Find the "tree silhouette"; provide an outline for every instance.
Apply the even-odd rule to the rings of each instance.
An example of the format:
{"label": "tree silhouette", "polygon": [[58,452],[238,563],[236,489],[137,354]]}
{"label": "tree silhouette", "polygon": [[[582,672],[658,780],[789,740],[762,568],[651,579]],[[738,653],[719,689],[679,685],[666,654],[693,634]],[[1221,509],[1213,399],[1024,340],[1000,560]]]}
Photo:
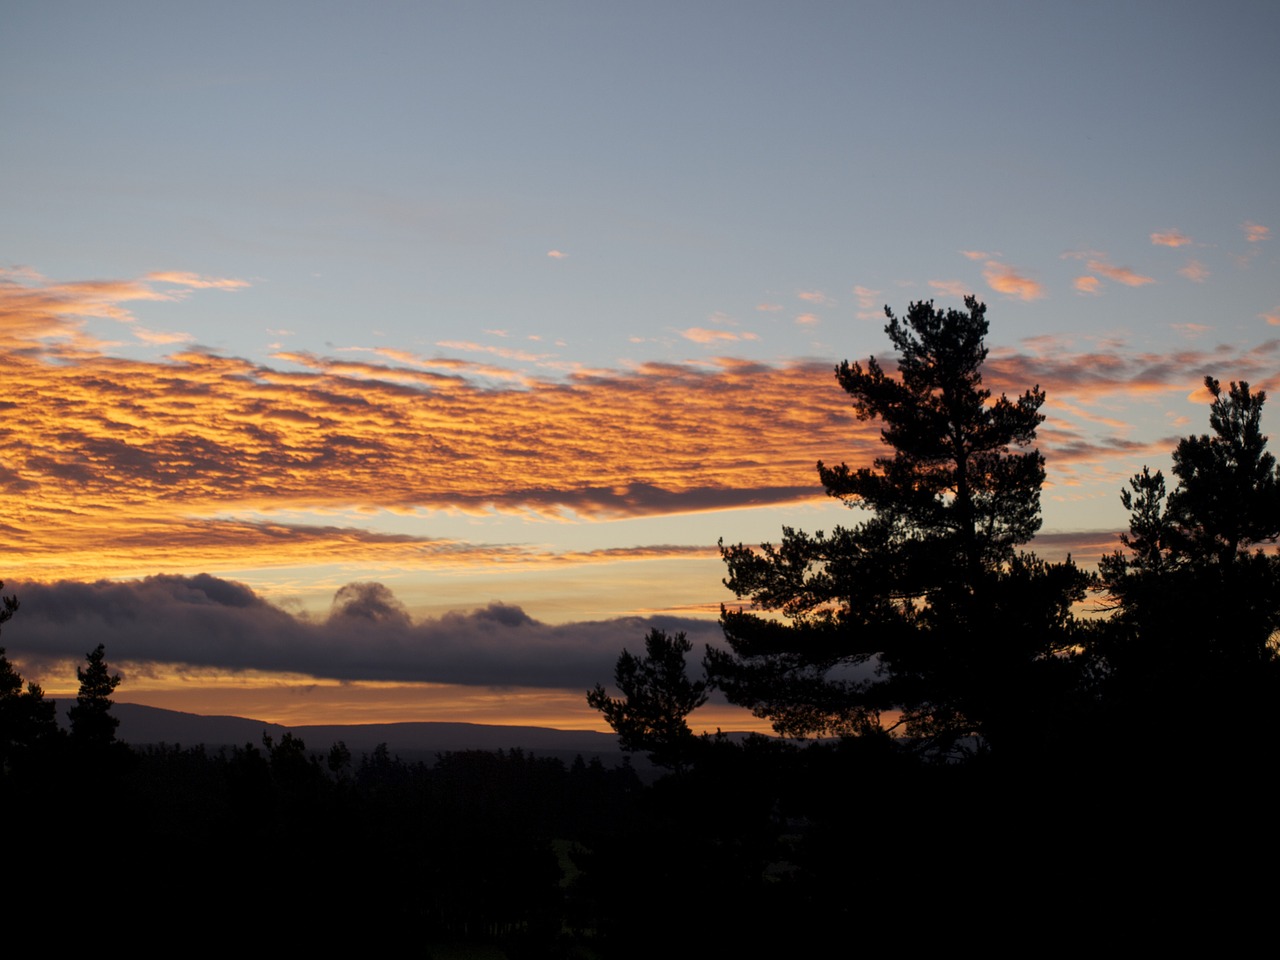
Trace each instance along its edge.
{"label": "tree silhouette", "polygon": [[932,303],[911,303],[905,322],[885,308],[890,321],[885,330],[898,353],[898,380],[886,374],[873,356],[865,368],[844,361],[836,370],[837,381],[851,397],[859,420],[881,420],[883,441],[893,449],[893,456],[877,458],[873,466],[851,470],[845,463],[831,469],[818,462],[819,477],[830,495],[875,512],[879,518],[895,525],[899,536],[907,535],[951,554],[956,581],[972,589],[985,572],[1010,560],[1014,546],[1029,541],[1040,526],[1039,495],[1044,476],[1044,458],[1035,450],[1013,450],[1033,443],[1045,394],[1036,387],[1012,402],[1005,396],[990,404],[991,392],[982,387],[981,367],[987,357],[985,306],[967,296],[967,312],[934,310]]}
{"label": "tree silhouette", "polygon": [[587,694],[588,705],[601,712],[617,734],[624,751],[649,751],[650,760],[659,765],[682,770],[695,741],[685,717],[708,700],[708,685],[705,680],[689,681],[685,658],[693,647],[683,631],[670,637],[663,631],[652,628],[645,640],[645,657],[639,658],[624,649],[615,666],[615,684],[624,696],[620,699],[610,698],[600,684]]}
{"label": "tree silhouette", "polygon": [[87,666],[83,668],[77,667],[77,675],[80,685],[75,704],[69,711],[72,742],[90,748],[106,747],[114,742],[119,720],[110,713],[113,702],[111,695],[121,680],[120,676],[110,674],[105,659],[104,645],[99,644],[94,651],[86,654]]}
{"label": "tree silhouette", "polygon": [[1204,385],[1213,398],[1209,419],[1213,434],[1181,439],[1173,455],[1173,472],[1180,482],[1169,499],[1169,513],[1178,542],[1175,548],[1192,559],[1229,565],[1258,544],[1274,542],[1280,534],[1280,481],[1277,477],[1275,459],[1266,449],[1268,438],[1261,433],[1261,414],[1266,392],[1251,393],[1248,382],[1232,383],[1225,396],[1218,381],[1206,376]]}
{"label": "tree silhouette", "polygon": [[[42,688],[33,682],[28,682],[23,690],[23,679],[7,658],[5,648],[0,646],[0,774],[6,772],[14,762],[57,735],[56,702],[45,699]],[[21,605],[15,596],[1,596],[0,601],[0,625],[11,619]]]}
{"label": "tree silhouette", "polygon": [[34,682],[28,682],[23,690],[23,680],[6,657],[4,648],[0,646],[0,775],[31,751],[52,740],[58,733],[54,701],[45,699],[42,688]]}
{"label": "tree silhouette", "polygon": [[912,303],[903,319],[886,308],[886,332],[898,354],[896,378],[877,361],[839,364],[835,374],[860,420],[879,420],[889,453],[860,468],[817,466],[827,493],[872,514],[860,525],[812,535],[784,527],[781,545],[720,547],[729,572],[726,586],[759,608],[783,614],[785,621],[741,609],[721,611],[730,651],[709,650],[707,670],[733,702],[749,707],[785,734],[870,734],[893,725],[940,748],[963,741],[980,742],[1027,725],[1027,701],[1068,684],[1062,653],[1074,644],[1071,602],[1081,596],[1089,579],[1069,562],[1054,566],[1016,551],[1039,528],[1039,500],[1045,462],[1032,445],[1045,396],[1039,387],[996,399],[981,385],[988,327],[984,305],[967,296],[964,311],[935,309],[931,301]]}
{"label": "tree silhouette", "polygon": [[1280,478],[1260,425],[1265,392],[1251,392],[1248,383],[1232,383],[1226,392],[1215,378],[1206,377],[1205,385],[1212,398],[1209,423],[1214,433],[1181,439],[1173,455],[1174,491],[1167,493],[1163,474],[1144,468],[1120,495],[1130,514],[1129,533],[1121,538],[1127,550],[1102,558],[1099,568],[1113,614],[1094,646],[1109,676],[1131,697],[1133,686],[1177,686],[1194,677],[1198,686],[1210,678],[1238,677],[1278,660],[1274,638],[1280,626],[1280,557],[1261,548],[1280,537]]}

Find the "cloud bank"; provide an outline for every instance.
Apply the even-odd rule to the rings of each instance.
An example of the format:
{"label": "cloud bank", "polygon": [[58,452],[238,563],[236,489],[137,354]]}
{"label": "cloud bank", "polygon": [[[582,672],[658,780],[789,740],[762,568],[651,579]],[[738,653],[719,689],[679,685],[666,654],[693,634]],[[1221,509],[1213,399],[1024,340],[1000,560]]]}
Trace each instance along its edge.
{"label": "cloud bank", "polygon": [[337,591],[327,617],[314,620],[298,617],[269,603],[244,584],[205,575],[187,577],[164,575],[128,582],[73,582],[8,584],[21,598],[20,616],[5,628],[5,640],[12,653],[40,663],[79,657],[98,643],[105,644],[113,665],[137,663],[305,674],[322,679],[443,683],[494,687],[513,686],[584,689],[610,677],[619,649],[639,647],[649,629],[684,630],[696,644],[722,642],[718,623],[666,616],[551,625],[532,619],[520,607],[496,603],[480,609],[416,621],[386,586],[372,582],[350,583]]}

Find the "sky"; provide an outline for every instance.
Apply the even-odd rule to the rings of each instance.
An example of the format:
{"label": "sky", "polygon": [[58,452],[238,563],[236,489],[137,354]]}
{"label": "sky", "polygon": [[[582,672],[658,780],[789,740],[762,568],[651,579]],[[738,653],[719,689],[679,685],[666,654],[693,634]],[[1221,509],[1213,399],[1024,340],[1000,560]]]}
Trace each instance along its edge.
{"label": "sky", "polygon": [[[971,292],[989,307],[987,387],[1013,395],[1039,384],[1048,394],[1038,445],[1048,462],[1038,554],[1090,563],[1119,545],[1121,487],[1145,465],[1166,470],[1178,437],[1207,431],[1206,374],[1272,391],[1280,385],[1280,60],[1280,8],[1272,3],[389,3],[0,3],[0,411],[6,586],[23,604],[0,638],[21,670],[53,696],[75,696],[74,662],[101,641],[124,679],[117,700],[288,723],[442,720],[605,729],[583,696],[654,625],[715,645],[725,570],[716,544],[776,542],[784,525],[815,531],[860,519],[818,484],[815,462],[865,464],[882,451],[876,424],[858,422],[832,374],[840,360],[891,359],[883,311],[923,299],[957,309]],[[693,717],[697,728],[766,726],[716,701]]]}

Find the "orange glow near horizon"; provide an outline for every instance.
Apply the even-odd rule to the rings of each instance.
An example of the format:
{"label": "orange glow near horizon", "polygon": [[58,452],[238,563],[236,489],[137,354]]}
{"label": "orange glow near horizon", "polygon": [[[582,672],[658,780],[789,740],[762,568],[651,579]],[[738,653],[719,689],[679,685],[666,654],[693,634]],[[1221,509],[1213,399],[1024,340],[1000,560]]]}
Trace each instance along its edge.
{"label": "orange glow near horizon", "polygon": [[[205,671],[180,673],[163,670],[129,671],[115,696],[116,701],[203,715],[233,715],[284,726],[355,725],[406,722],[457,722],[611,732],[599,713],[587,706],[584,692],[532,687],[491,688],[426,683],[340,682],[295,675],[272,674],[252,671],[235,672]],[[698,735],[718,730],[771,733],[771,725],[739,707],[712,703],[690,715],[690,725]],[[61,664],[57,675],[73,677],[71,683],[52,679],[43,685],[46,696],[64,703],[75,698],[74,663]]]}

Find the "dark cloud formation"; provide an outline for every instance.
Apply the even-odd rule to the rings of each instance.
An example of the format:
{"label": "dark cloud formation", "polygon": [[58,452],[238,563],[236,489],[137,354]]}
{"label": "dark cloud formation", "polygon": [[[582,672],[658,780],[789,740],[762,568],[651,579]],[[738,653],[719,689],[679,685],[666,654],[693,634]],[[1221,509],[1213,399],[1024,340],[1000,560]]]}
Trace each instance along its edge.
{"label": "dark cloud formation", "polygon": [[338,590],[327,617],[314,620],[296,616],[270,603],[242,584],[203,574],[191,577],[164,575],[128,582],[7,583],[22,601],[19,616],[5,628],[4,641],[12,653],[36,662],[79,657],[99,643],[106,644],[112,663],[150,663],[306,674],[325,679],[447,683],[478,686],[527,686],[584,690],[610,678],[620,649],[639,647],[649,629],[684,630],[697,645],[722,640],[716,623],[668,616],[551,625],[535,620],[517,606],[494,603],[477,610],[415,621],[392,592],[380,583],[351,583]]}
{"label": "dark cloud formation", "polygon": [[331,621],[346,621],[353,624],[392,625],[403,627],[411,625],[411,619],[407,609],[384,584],[373,582],[359,582],[346,585],[339,589],[335,595],[330,616]]}

